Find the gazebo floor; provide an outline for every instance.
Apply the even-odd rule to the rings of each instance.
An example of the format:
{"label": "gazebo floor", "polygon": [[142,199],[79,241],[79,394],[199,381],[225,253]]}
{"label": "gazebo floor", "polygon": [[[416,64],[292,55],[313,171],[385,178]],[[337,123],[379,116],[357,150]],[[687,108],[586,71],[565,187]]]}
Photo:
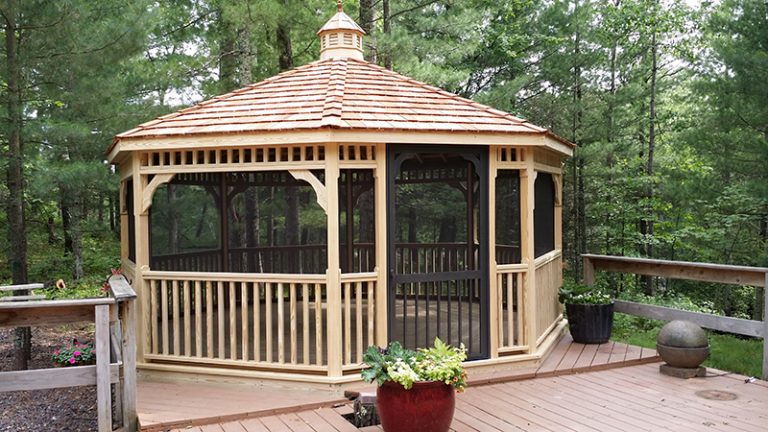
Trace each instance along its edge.
{"label": "gazebo floor", "polygon": [[[291,388],[218,383],[185,381],[159,382],[140,380],[138,387],[138,410],[142,430],[155,431],[194,425],[214,425],[244,419],[243,424],[256,425],[262,419],[280,414],[285,419],[295,419],[299,412],[312,417],[334,415],[341,418],[331,407],[349,402],[338,393],[313,390],[299,390]],[[567,332],[539,366],[533,368],[511,369],[490,374],[469,374],[470,387],[509,381],[516,381],[628,366],[659,361],[656,351],[614,342],[598,345],[586,345],[574,343]],[[254,430],[284,430],[289,431],[295,429],[259,429],[253,426]],[[236,430],[242,432],[240,426],[231,426]],[[457,422],[461,418],[457,412]],[[295,426],[300,430],[310,430]]]}

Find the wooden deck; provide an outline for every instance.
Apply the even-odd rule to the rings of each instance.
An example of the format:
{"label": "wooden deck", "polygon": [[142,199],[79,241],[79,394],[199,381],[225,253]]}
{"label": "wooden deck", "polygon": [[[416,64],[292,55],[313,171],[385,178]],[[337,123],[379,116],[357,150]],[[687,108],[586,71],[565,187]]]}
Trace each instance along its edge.
{"label": "wooden deck", "polygon": [[[468,388],[466,392],[457,396],[457,406],[451,430],[456,432],[495,431],[650,431],[660,430],[697,432],[704,430],[731,431],[765,431],[768,423],[768,383],[761,381],[747,383],[743,376],[710,372],[709,377],[683,380],[658,374],[658,363],[568,375],[543,377]],[[320,408],[232,422],[182,429],[174,431],[259,432],[330,432],[359,431],[340,416],[343,409]],[[382,431],[379,426],[360,429],[366,431]]]}
{"label": "wooden deck", "polygon": [[[192,425],[202,425],[281,414],[287,419],[294,418],[294,413],[301,411],[330,408],[346,401],[339,393],[290,389],[277,387],[257,387],[244,385],[189,382],[162,382],[140,381],[138,388],[138,412],[143,431],[155,431]],[[658,361],[656,351],[614,342],[598,345],[575,344],[567,333],[551,351],[539,366],[533,368],[515,369],[489,374],[479,374],[469,371],[469,385],[475,386],[553,376],[634,365]],[[364,389],[372,390],[376,387],[368,386]]]}

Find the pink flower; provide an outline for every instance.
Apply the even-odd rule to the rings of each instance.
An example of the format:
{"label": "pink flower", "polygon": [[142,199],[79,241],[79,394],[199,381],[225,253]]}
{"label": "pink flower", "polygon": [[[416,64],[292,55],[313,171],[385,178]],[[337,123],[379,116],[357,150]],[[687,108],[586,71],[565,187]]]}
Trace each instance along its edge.
{"label": "pink flower", "polygon": [[69,360],[70,365],[71,364],[75,364],[76,362],[75,358],[73,357],[72,356]]}
{"label": "pink flower", "polygon": [[79,351],[74,351],[73,354],[74,357],[80,356],[81,354],[81,352]]}
{"label": "pink flower", "polygon": [[60,350],[58,349],[57,348],[54,352],[54,355],[58,355],[60,354]]}

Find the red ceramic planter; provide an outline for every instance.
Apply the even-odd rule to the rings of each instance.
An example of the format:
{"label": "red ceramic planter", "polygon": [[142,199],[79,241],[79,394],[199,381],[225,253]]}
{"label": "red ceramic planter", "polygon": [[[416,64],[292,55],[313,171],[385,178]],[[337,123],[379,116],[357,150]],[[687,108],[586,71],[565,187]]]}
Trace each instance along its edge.
{"label": "red ceramic planter", "polygon": [[385,432],[447,432],[451,426],[455,405],[455,390],[452,386],[439,382],[416,382],[411,389],[407,390],[400,384],[389,381],[377,388],[377,395],[376,404],[382,427]]}

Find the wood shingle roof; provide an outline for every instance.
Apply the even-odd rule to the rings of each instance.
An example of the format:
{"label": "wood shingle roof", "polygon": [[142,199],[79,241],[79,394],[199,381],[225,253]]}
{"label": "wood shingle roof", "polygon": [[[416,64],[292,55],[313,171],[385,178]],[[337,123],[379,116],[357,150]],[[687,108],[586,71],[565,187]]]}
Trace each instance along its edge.
{"label": "wood shingle roof", "polygon": [[455,95],[364,61],[348,58],[330,58],[305,65],[280,74],[260,82],[151,121],[116,136],[116,141],[201,135],[250,133],[331,128],[366,130],[460,132],[546,135],[571,145],[547,131],[509,114]]}

